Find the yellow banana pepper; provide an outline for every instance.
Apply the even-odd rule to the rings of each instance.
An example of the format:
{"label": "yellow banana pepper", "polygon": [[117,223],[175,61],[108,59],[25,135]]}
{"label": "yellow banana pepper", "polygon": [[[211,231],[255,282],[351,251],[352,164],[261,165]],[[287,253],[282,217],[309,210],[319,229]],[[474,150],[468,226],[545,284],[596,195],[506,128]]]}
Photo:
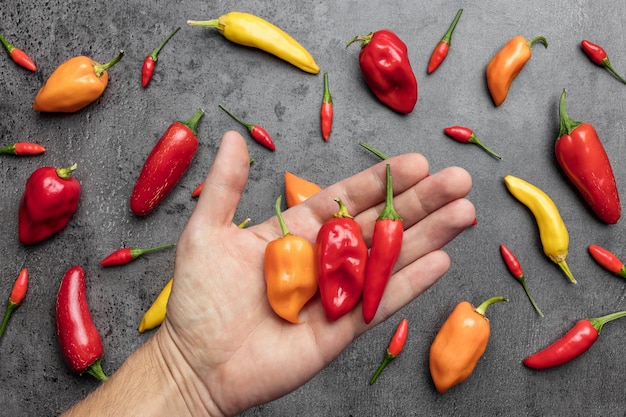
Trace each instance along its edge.
{"label": "yellow banana pepper", "polygon": [[138,330],[141,333],[159,326],[165,319],[167,302],[168,302],[172,287],[173,279],[170,279],[161,291],[153,303],[146,312],[142,318]]}

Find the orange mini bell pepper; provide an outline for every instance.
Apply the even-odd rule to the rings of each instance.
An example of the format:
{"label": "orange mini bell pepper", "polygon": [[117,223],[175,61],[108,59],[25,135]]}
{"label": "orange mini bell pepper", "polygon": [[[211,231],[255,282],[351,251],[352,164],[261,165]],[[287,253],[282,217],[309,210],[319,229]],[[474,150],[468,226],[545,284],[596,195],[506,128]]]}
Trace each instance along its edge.
{"label": "orange mini bell pepper", "polygon": [[112,61],[105,64],[100,64],[85,56],[78,56],[71,58],[60,65],[52,73],[37,94],[32,107],[35,111],[73,113],[85,107],[100,97],[108,84],[108,75],[107,70],[118,62],[125,52],[121,51]]}
{"label": "orange mini bell pepper", "polygon": [[306,200],[321,191],[321,187],[314,183],[297,176],[290,172],[286,171],[284,177],[285,184],[286,202],[288,207],[292,207]]}
{"label": "orange mini bell pepper", "polygon": [[314,247],[310,242],[302,237],[292,235],[287,228],[280,210],[281,199],[279,195],[275,205],[276,213],[282,232],[282,236],[268,243],[266,247],[264,258],[264,273],[267,289],[267,297],[271,307],[277,315],[292,323],[299,323],[298,315],[300,311],[309,300],[316,294],[318,287],[315,265]]}

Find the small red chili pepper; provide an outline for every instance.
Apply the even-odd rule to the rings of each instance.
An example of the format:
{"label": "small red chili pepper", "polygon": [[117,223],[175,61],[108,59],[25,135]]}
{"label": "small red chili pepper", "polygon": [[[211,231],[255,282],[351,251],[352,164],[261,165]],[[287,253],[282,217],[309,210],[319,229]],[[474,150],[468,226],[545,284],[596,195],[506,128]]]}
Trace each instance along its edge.
{"label": "small red chili pepper", "polygon": [[165,45],[165,44],[182,28],[178,27],[153,50],[145,59],[143,63],[141,74],[142,74],[142,87],[145,88],[150,82],[154,73],[158,56],[161,50]]}
{"label": "small red chili pepper", "polygon": [[28,70],[32,71],[36,71],[36,66],[32,59],[23,51],[17,48],[10,43],[0,34],[0,41],[9,54],[12,60],[19,65]]}
{"label": "small red chili pepper", "polygon": [[600,66],[608,69],[617,79],[626,84],[626,80],[616,72],[611,63],[605,50],[599,45],[591,42],[587,40],[581,40],[581,46],[586,55],[590,58],[591,61]]}
{"label": "small red chili pepper", "polygon": [[276,147],[268,132],[262,127],[258,125],[246,123],[237,117],[220,104],[219,103],[219,107],[235,120],[243,126],[247,128],[252,138],[260,144],[270,150],[274,151]]}
{"label": "small red chili pepper", "polygon": [[484,150],[494,157],[498,159],[502,159],[502,157],[483,144],[477,137],[472,130],[466,127],[462,126],[453,126],[444,128],[444,133],[448,136],[462,143],[469,143],[477,145]]}
{"label": "small red chili pepper", "polygon": [[367,264],[363,297],[362,310],[364,321],[369,324],[375,315],[401,249],[403,236],[403,226],[402,219],[396,211],[393,205],[393,190],[390,164],[386,165],[386,194],[385,205],[374,226],[369,259]]}
{"label": "small red chili pepper", "polygon": [[2,322],[0,325],[0,339],[1,339],[11,316],[15,309],[20,306],[24,299],[28,288],[28,270],[24,267],[20,272],[14,284],[9,297],[4,317]]}
{"label": "small red chili pepper", "polygon": [[542,317],[544,317],[544,315],[534,300],[529,291],[527,285],[525,281],[525,276],[521,267],[521,265],[518,259],[509,248],[502,244],[500,246],[501,255],[509,271],[513,276],[522,286],[526,294],[532,305],[538,314]]}
{"label": "small red chili pepper", "polygon": [[597,245],[590,245],[588,248],[589,253],[596,262],[605,269],[614,274],[623,278],[626,278],[626,267],[622,261],[614,254],[608,250],[604,248]]}
{"label": "small red chili pepper", "polygon": [[80,374],[85,372],[102,381],[108,379],[101,367],[101,361],[104,351],[101,337],[92,319],[86,296],[86,283],[84,269],[79,266],[73,266],[65,274],[62,280],[57,294],[55,316],[57,338],[61,353],[71,371]]}
{"label": "small red chili pepper", "polygon": [[370,385],[374,384],[381,373],[389,363],[397,357],[403,350],[408,334],[408,319],[403,318],[399,324],[389,344],[382,362],[369,382]]}
{"label": "small red chili pepper", "polygon": [[204,181],[203,181],[192,191],[191,196],[193,198],[199,197],[202,191],[204,185]]}
{"label": "small red chili pepper", "polygon": [[132,212],[139,216],[145,216],[152,212],[180,180],[190,165],[198,148],[197,125],[204,113],[204,109],[199,109],[188,121],[177,121],[171,124],[153,148],[146,160],[133,189],[130,199],[130,207]]}
{"label": "small red chili pepper", "polygon": [[112,266],[128,264],[143,255],[154,252],[171,247],[175,246],[175,244],[169,244],[149,248],[141,249],[143,248],[128,247],[117,250],[113,252],[106,257],[100,261],[100,265],[107,267]]}
{"label": "small red chili pepper", "polygon": [[324,141],[328,141],[330,136],[333,120],[333,102],[329,87],[328,78],[328,74],[325,72],[323,76],[324,89],[323,90],[323,98],[320,111],[321,130]]}
{"label": "small red chili pepper", "polygon": [[0,148],[0,154],[9,154],[21,156],[30,155],[38,155],[43,153],[47,150],[44,147],[38,144],[27,142],[18,142],[2,148]]}
{"label": "small red chili pepper", "polygon": [[440,65],[444,61],[448,54],[452,35],[464,9],[459,9],[453,21],[449,27],[447,31],[438,43],[432,53],[429,62],[427,71],[429,74],[435,71]]}
{"label": "small red chili pepper", "polygon": [[626,316],[626,311],[620,311],[600,317],[584,319],[580,320],[567,332],[559,339],[547,347],[528,357],[523,360],[523,364],[534,369],[545,369],[558,366],[566,363],[578,357],[587,351],[594,343],[596,342],[605,323]]}

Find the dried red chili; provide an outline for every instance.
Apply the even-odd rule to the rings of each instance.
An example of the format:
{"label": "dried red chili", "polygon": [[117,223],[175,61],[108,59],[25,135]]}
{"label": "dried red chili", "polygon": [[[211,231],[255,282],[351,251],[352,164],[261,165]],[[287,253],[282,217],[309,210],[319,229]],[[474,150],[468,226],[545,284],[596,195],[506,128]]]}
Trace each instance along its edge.
{"label": "dried red chili", "polygon": [[532,305],[538,314],[542,317],[544,317],[544,315],[534,300],[529,291],[525,280],[525,276],[521,267],[519,260],[509,248],[502,244],[500,246],[501,255],[509,271],[513,276],[522,286],[526,294]]}
{"label": "dried red chili", "polygon": [[483,144],[477,137],[473,131],[469,128],[462,126],[453,126],[444,128],[444,133],[448,136],[462,143],[469,143],[477,145],[484,150],[494,157],[498,159],[502,159],[502,157]]}
{"label": "dried red chili", "polygon": [[389,363],[397,357],[402,351],[406,342],[408,334],[408,319],[403,318],[400,322],[391,340],[390,341],[383,360],[373,376],[368,383],[371,385],[375,382],[381,373]]}
{"label": "dried red chili", "polygon": [[2,338],[10,318],[13,313],[21,304],[25,298],[28,287],[28,281],[29,277],[27,268],[23,268],[20,272],[12,288],[12,290],[8,299],[7,305],[4,317],[0,326],[0,339]]}
{"label": "dried red chili", "polygon": [[32,71],[36,71],[36,66],[32,59],[22,50],[17,48],[6,40],[1,34],[0,36],[0,41],[9,54],[9,55],[14,62],[26,69]]}
{"label": "dried red chili", "polygon": [[247,128],[252,138],[260,144],[270,150],[274,151],[276,147],[270,135],[264,128],[259,125],[251,124],[245,122],[237,117],[224,107],[223,105],[219,104],[220,108],[235,120],[243,126]]}
{"label": "dried red chili", "polygon": [[100,265],[107,267],[128,264],[141,256],[175,246],[175,244],[168,244],[147,248],[126,247],[119,249],[113,252],[100,261]]}
{"label": "dried red chili", "polygon": [[626,267],[622,261],[614,254],[608,250],[600,246],[596,245],[589,245],[588,250],[593,259],[605,269],[614,274],[623,278],[626,278]]}
{"label": "dried red chili", "polygon": [[0,154],[9,154],[21,156],[30,155],[38,155],[43,153],[47,150],[44,147],[38,144],[27,142],[17,142],[5,147],[0,148]]}
{"label": "dried red chili", "polygon": [[597,44],[591,42],[587,40],[581,40],[581,46],[586,55],[590,58],[590,60],[596,64],[609,70],[617,79],[626,84],[626,80],[620,75],[616,72],[612,65],[604,48]]}
{"label": "dried red chili", "polygon": [[158,56],[161,50],[165,45],[165,44],[182,28],[178,27],[165,38],[145,59],[142,66],[142,87],[147,87],[151,80],[154,73]]}
{"label": "dried red chili", "polygon": [[427,71],[429,74],[433,72],[438,68],[448,55],[452,35],[461,16],[463,9],[459,9],[447,31],[438,43],[434,49],[431,55],[429,62]]}
{"label": "dried red chili", "polygon": [[325,141],[328,141],[331,133],[333,120],[333,102],[329,87],[328,78],[328,73],[324,71],[323,80],[324,85],[323,94],[323,98],[320,111],[320,115],[321,129],[322,135]]}

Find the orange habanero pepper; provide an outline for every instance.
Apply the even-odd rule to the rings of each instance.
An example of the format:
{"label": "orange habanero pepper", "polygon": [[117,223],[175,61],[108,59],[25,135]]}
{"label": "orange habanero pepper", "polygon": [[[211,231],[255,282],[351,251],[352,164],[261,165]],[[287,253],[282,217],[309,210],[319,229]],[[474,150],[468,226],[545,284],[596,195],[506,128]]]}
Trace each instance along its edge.
{"label": "orange habanero pepper", "polygon": [[297,176],[290,172],[286,171],[284,177],[285,184],[286,202],[288,207],[292,207],[306,200],[321,191],[321,187],[314,183]]}
{"label": "orange habanero pepper", "polygon": [[112,61],[105,64],[100,64],[85,56],[76,56],[64,62],[54,70],[36,96],[32,108],[37,111],[46,112],[52,112],[73,113],[85,107],[100,97],[108,84],[108,75],[107,70],[121,59],[125,52],[121,51]]}
{"label": "orange habanero pepper", "polygon": [[301,237],[293,235],[288,231],[280,210],[281,196],[276,199],[276,213],[282,232],[282,237],[269,242],[266,247],[264,259],[264,273],[267,289],[267,295],[270,306],[278,316],[292,323],[299,323],[298,315],[303,306],[317,293],[318,285],[315,269],[315,257],[313,245],[307,240]]}

